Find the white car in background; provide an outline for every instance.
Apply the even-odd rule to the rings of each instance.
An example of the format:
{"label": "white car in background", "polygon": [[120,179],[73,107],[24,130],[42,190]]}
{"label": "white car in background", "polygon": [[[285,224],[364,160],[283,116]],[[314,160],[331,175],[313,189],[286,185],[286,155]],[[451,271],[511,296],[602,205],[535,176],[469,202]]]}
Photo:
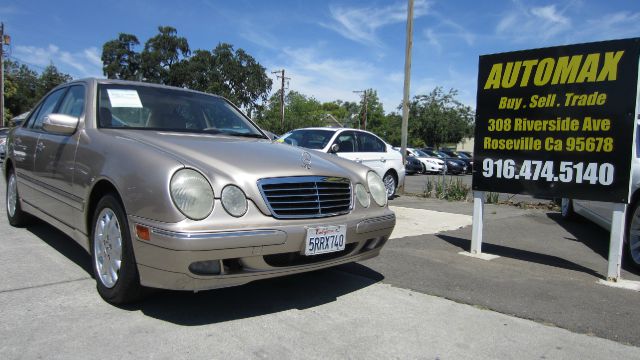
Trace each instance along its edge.
{"label": "white car in background", "polygon": [[[418,159],[422,163],[423,167],[422,173],[441,173],[446,170],[445,163],[443,160],[429,155],[421,150],[413,148],[406,148],[407,157],[412,156]],[[402,148],[394,147],[394,149],[400,152]]]}
{"label": "white car in background", "polygon": [[393,150],[392,146],[388,144],[373,133],[356,129],[346,128],[338,128],[321,127],[317,128],[305,128],[293,130],[283,135],[276,141],[333,154],[357,162],[372,168],[383,180],[388,197],[391,198],[395,193],[399,184],[404,181],[405,170],[400,153]]}

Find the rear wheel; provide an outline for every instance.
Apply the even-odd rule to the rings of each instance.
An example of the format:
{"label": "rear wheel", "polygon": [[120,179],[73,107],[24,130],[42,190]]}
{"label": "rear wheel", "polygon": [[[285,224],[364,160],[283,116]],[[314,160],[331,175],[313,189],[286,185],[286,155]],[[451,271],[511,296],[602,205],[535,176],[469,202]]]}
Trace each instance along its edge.
{"label": "rear wheel", "polygon": [[389,172],[384,175],[383,180],[387,195],[387,198],[392,198],[395,193],[397,183],[395,177],[392,173]]}
{"label": "rear wheel", "polygon": [[91,235],[91,243],[93,270],[96,280],[98,293],[108,302],[115,304],[124,304],[138,300],[142,295],[142,288],[139,281],[139,276],[135,260],[128,223],[122,206],[118,198],[112,194],[107,194],[99,201],[92,218]]}
{"label": "rear wheel", "polygon": [[13,169],[9,169],[9,175],[7,179],[6,196],[6,210],[8,221],[12,226],[17,227],[21,227],[27,225],[29,219],[29,215],[21,210],[20,201],[17,184],[17,178]]}

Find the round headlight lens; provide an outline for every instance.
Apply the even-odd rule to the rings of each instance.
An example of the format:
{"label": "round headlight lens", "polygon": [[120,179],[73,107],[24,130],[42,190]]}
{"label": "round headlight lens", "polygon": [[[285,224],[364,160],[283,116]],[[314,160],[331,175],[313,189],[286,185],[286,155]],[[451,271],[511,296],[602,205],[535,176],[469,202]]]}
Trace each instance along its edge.
{"label": "round headlight lens", "polygon": [[361,206],[365,208],[369,207],[370,203],[370,198],[364,186],[364,185],[358,183],[355,188],[356,196],[357,199]]}
{"label": "round headlight lens", "polygon": [[375,202],[380,206],[386,205],[387,199],[387,195],[385,187],[383,182],[381,178],[375,172],[371,171],[367,174],[367,181],[370,192]]}
{"label": "round headlight lens", "polygon": [[221,197],[221,201],[224,208],[229,214],[235,217],[240,217],[244,215],[247,211],[248,206],[246,197],[244,193],[241,189],[236,186],[232,185],[228,185],[222,190]]}
{"label": "round headlight lens", "polygon": [[183,169],[176,172],[172,178],[170,184],[170,192],[174,203],[180,212],[189,218],[195,220],[201,220],[205,218],[212,212],[214,204],[214,195],[211,186],[205,177],[197,171],[190,169]]}

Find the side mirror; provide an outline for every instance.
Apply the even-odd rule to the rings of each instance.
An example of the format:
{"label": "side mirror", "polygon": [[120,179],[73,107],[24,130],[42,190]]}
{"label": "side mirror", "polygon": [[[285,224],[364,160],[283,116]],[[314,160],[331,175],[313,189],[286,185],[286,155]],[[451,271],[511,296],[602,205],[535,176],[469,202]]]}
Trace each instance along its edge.
{"label": "side mirror", "polygon": [[335,144],[331,145],[330,149],[330,153],[336,153],[338,152],[340,147],[338,146],[340,145],[333,143]]}
{"label": "side mirror", "polygon": [[79,118],[71,116],[64,114],[55,114],[50,114],[44,117],[42,126],[45,131],[56,134],[65,135],[70,135],[74,133],[77,127],[79,122]]}

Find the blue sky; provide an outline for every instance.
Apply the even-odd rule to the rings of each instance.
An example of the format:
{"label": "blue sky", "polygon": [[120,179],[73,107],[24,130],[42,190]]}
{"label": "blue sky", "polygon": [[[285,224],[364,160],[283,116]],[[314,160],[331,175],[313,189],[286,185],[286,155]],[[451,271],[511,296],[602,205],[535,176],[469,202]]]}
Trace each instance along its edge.
{"label": "blue sky", "polygon": [[[192,1],[55,1],[3,0],[0,4],[0,18],[12,40],[9,56],[40,70],[51,62],[74,77],[102,76],[100,56],[103,43],[117,37],[120,32],[135,34],[142,42],[156,34],[159,24],[176,27],[179,35],[187,38],[192,49],[212,49],[220,42],[228,42],[254,56],[269,72],[284,68],[290,78],[289,88],[322,101],[343,100],[356,102],[360,96],[352,91],[368,88],[376,89],[387,112],[394,111],[402,99],[407,0],[351,1],[347,0],[305,1],[196,0]],[[411,95],[427,93],[436,86],[458,89],[459,100],[475,108],[478,55],[574,43],[640,36],[640,2],[635,0],[501,1],[461,1],[415,0],[414,44],[412,62]]]}

